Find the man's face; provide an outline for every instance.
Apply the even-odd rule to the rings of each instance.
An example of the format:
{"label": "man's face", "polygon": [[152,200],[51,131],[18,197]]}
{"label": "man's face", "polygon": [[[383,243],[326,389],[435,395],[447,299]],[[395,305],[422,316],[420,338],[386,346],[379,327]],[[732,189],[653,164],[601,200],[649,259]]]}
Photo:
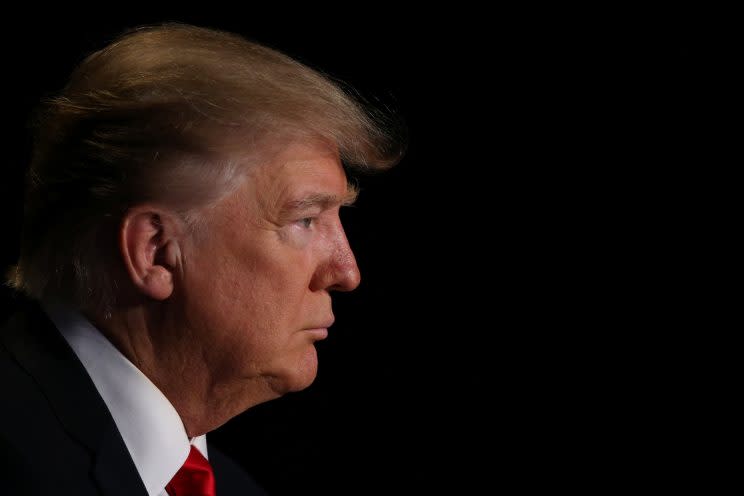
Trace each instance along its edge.
{"label": "man's face", "polygon": [[336,153],[317,145],[293,143],[270,162],[252,169],[247,180],[208,214],[209,225],[206,237],[191,247],[191,256],[184,256],[182,285],[189,338],[197,342],[217,384],[264,383],[276,394],[303,389],[313,382],[317,371],[317,357],[314,342],[324,338],[333,320],[330,290],[351,291],[359,285],[360,274],[339,218],[339,207],[351,200],[344,171]]}

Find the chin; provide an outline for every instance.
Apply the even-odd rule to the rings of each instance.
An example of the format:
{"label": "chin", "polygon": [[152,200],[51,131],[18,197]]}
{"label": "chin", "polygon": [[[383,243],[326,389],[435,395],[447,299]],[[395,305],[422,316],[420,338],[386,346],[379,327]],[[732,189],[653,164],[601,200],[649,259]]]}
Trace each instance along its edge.
{"label": "chin", "polygon": [[277,374],[277,383],[275,388],[279,394],[282,394],[304,390],[312,384],[317,376],[318,364],[317,353],[313,345],[304,353],[295,359],[292,364],[285,367],[281,374]]}

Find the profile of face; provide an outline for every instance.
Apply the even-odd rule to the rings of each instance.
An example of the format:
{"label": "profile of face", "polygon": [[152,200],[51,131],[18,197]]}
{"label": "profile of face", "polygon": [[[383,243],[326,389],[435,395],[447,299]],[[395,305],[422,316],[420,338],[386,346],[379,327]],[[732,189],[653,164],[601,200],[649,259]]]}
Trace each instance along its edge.
{"label": "profile of face", "polygon": [[188,329],[185,333],[201,351],[216,384],[250,388],[260,382],[277,396],[305,388],[315,379],[318,364],[314,342],[325,338],[334,318],[331,305],[331,291],[351,291],[360,283],[360,274],[339,217],[340,207],[354,200],[336,150],[316,144],[293,142],[267,163],[252,168],[243,184],[209,212],[208,235],[184,248],[181,291],[184,324]]}

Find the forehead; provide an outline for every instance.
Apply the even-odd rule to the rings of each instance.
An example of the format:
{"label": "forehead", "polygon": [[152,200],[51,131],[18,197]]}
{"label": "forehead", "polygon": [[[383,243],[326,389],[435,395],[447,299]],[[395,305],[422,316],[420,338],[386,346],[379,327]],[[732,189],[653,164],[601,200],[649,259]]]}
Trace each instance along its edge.
{"label": "forehead", "polygon": [[270,197],[277,200],[311,194],[323,193],[344,196],[347,191],[347,179],[336,148],[314,142],[292,142],[280,150],[264,163],[255,168],[250,175],[256,187],[256,192],[259,196]]}

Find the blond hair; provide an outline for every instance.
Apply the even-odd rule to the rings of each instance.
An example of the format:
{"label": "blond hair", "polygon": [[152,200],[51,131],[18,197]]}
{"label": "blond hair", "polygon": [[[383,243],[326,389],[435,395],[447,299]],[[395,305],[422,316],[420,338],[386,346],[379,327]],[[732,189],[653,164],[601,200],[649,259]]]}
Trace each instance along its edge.
{"label": "blond hair", "polygon": [[116,232],[123,214],[133,205],[153,200],[176,208],[188,223],[196,224],[198,212],[228,194],[250,165],[266,158],[270,150],[288,138],[320,138],[335,145],[345,166],[370,170],[387,168],[399,161],[404,149],[399,118],[372,109],[328,77],[272,49],[227,32],[179,24],[138,27],[86,58],[75,70],[59,95],[43,102],[36,114],[34,150],[28,176],[20,262],[9,271],[9,284],[36,299],[51,298],[65,300],[79,308],[108,312],[115,303],[119,276],[116,270]]}

